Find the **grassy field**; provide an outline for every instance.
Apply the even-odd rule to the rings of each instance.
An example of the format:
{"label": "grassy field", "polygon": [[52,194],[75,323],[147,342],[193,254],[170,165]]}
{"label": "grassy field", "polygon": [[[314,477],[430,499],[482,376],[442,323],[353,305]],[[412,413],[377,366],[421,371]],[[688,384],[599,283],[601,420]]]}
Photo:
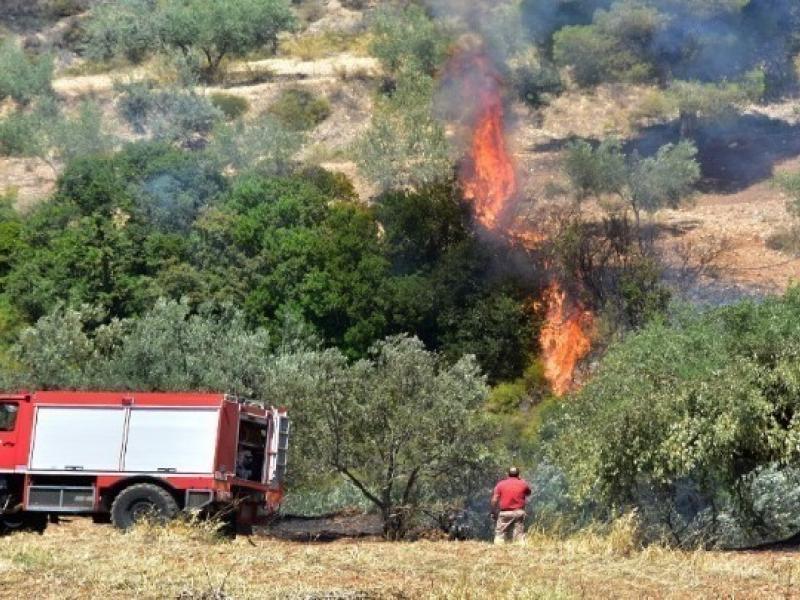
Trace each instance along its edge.
{"label": "grassy field", "polygon": [[0,598],[165,598],[217,600],[232,598],[439,598],[443,599],[492,598],[781,598],[800,597],[800,561],[795,553],[750,553],[678,552],[655,548],[632,552],[622,537],[586,535],[561,542],[533,536],[525,546],[495,547],[484,543],[428,542],[393,544],[376,541],[343,541],[327,544],[300,544],[261,538],[242,538],[223,542],[204,529],[177,524],[164,528],[141,526],[127,534],[81,519],[51,527],[43,536],[23,532],[0,539]]}

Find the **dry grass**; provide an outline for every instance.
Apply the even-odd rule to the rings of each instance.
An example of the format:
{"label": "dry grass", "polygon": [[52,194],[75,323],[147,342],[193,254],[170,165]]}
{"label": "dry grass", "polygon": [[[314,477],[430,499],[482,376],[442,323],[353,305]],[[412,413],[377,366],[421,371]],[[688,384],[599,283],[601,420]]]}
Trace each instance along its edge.
{"label": "dry grass", "polygon": [[800,596],[794,583],[800,574],[800,566],[792,554],[750,553],[675,552],[659,548],[638,549],[625,523],[604,537],[591,533],[561,541],[533,534],[525,546],[494,547],[484,543],[427,542],[392,544],[377,541],[341,542],[313,545],[256,538],[222,541],[211,528],[178,523],[165,527],[142,526],[127,534],[77,518],[73,522],[51,527],[43,536],[25,533],[0,538],[0,598],[180,598],[184,599],[271,598],[514,598],[633,597],[782,598]]}
{"label": "dry grass", "polygon": [[324,31],[312,33],[304,33],[282,40],[280,46],[280,55],[295,57],[305,61],[315,60],[333,56],[344,53],[363,57],[369,55],[369,45],[372,41],[368,33],[348,33],[332,31]]}

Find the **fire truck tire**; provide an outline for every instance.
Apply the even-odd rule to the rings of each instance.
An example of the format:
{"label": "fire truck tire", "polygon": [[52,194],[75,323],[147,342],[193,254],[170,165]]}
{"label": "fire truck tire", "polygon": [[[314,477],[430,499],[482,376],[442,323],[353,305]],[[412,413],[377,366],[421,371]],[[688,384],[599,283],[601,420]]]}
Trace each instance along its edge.
{"label": "fire truck tire", "polygon": [[111,521],[117,528],[126,529],[130,527],[140,520],[146,518],[154,519],[158,521],[166,521],[174,517],[180,509],[174,497],[165,489],[153,484],[143,483],[132,485],[122,490],[113,501],[111,508]]}

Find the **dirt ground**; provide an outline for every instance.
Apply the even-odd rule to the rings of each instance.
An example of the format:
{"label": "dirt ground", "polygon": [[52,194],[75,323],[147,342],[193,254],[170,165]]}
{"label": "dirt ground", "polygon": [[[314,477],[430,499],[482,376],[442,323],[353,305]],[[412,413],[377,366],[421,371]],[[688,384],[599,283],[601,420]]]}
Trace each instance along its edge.
{"label": "dirt ground", "polygon": [[800,598],[798,554],[787,552],[738,553],[680,552],[655,548],[631,552],[611,539],[588,536],[562,541],[533,536],[525,546],[496,547],[480,542],[439,542],[387,543],[375,540],[343,541],[321,544],[291,542],[259,537],[220,541],[203,530],[177,524],[164,528],[143,526],[123,535],[107,525],[93,525],[87,518],[51,527],[42,535],[20,533],[0,538],[0,598],[75,599],[102,598],[168,598],[207,600],[288,598],[437,599],[633,598]]}

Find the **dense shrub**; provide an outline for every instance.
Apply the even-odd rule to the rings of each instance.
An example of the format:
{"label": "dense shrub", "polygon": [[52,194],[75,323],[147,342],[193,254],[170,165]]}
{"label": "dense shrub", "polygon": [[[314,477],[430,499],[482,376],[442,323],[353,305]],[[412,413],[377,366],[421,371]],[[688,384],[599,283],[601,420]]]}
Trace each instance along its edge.
{"label": "dense shrub", "polygon": [[785,512],[774,501],[776,480],[796,477],[791,466],[797,461],[796,422],[799,409],[797,385],[800,344],[800,290],[794,288],[783,297],[756,303],[749,302],[699,315],[678,313],[671,322],[657,321],[610,349],[593,378],[577,397],[563,404],[560,416],[549,424],[550,456],[568,475],[575,497],[602,501],[600,506],[638,505],[669,540],[683,544],[744,543],[790,535],[800,529],[800,516],[795,507]]}
{"label": "dense shrub", "polygon": [[329,117],[331,110],[330,102],[326,98],[317,96],[310,91],[298,88],[290,88],[283,91],[276,100],[269,108],[269,113],[275,116],[287,127],[293,130],[302,131],[311,129]]}
{"label": "dense shrub", "polygon": [[435,74],[446,56],[447,49],[449,45],[449,36],[440,24],[431,19],[422,7],[412,4],[401,10],[394,8],[384,8],[377,11],[373,17],[372,30],[374,35],[371,47],[371,54],[379,59],[388,73],[395,74],[403,70],[417,71],[431,76]]}
{"label": "dense shrub", "polygon": [[245,114],[249,110],[250,106],[246,98],[232,94],[218,93],[212,93],[209,97],[212,104],[223,113],[228,120],[234,120]]}
{"label": "dense shrub", "polygon": [[53,73],[53,62],[52,57],[46,55],[37,57],[29,55],[24,51],[11,39],[0,40],[0,100],[9,97],[19,103],[26,104],[37,98],[51,93],[51,84]]}
{"label": "dense shrub", "polygon": [[174,88],[156,89],[151,82],[134,82],[118,86],[120,96],[117,102],[117,108],[120,114],[137,133],[148,133],[156,140],[189,144],[206,138],[223,115],[222,111],[208,98],[191,89]]}

